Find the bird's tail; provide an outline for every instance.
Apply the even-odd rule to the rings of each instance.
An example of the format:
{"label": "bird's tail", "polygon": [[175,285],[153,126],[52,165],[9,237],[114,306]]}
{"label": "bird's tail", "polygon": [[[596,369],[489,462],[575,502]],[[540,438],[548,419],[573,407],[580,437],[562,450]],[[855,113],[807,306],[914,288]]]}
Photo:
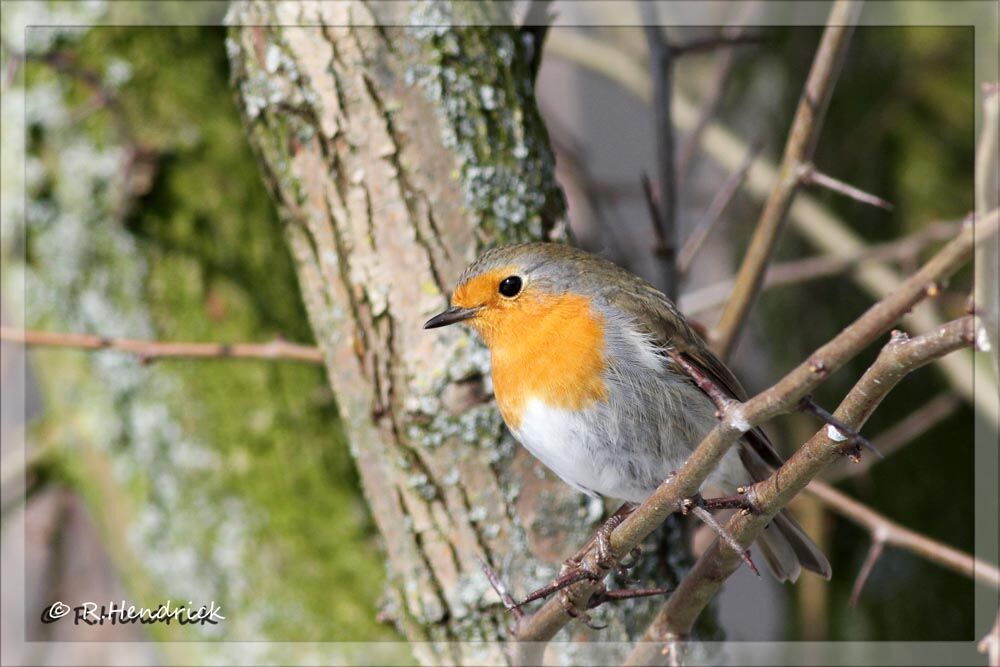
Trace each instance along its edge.
{"label": "bird's tail", "polygon": [[[782,509],[772,520],[758,538],[757,542],[771,571],[778,580],[795,582],[803,567],[828,579],[832,577],[832,568],[825,555],[797,523],[787,509]],[[761,481],[771,474],[771,469],[755,451],[748,447],[742,447],[740,451],[742,463],[755,481]]]}
{"label": "bird's tail", "polygon": [[781,510],[758,538],[757,543],[760,547],[769,568],[778,580],[795,582],[803,568],[814,572],[829,580],[832,575],[832,569],[826,557],[786,510]]}

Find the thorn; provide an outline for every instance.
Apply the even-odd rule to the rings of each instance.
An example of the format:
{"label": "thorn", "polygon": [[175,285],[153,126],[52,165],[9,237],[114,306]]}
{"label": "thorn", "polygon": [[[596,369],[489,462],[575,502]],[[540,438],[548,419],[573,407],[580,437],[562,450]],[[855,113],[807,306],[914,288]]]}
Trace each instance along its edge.
{"label": "thorn", "polygon": [[599,591],[593,595],[588,603],[588,609],[592,609],[607,602],[612,602],[630,599],[672,594],[673,589],[661,588],[641,588],[639,589],[621,589],[609,591],[607,590]]}
{"label": "thorn", "polygon": [[496,571],[481,557],[477,554],[475,557],[494,590],[500,598],[506,610],[512,613],[515,619],[519,620],[524,617],[524,612],[520,608],[520,604],[516,603],[511,596],[506,586],[504,585]]}
{"label": "thorn", "polygon": [[715,520],[711,513],[699,505],[695,504],[691,511],[704,523],[717,534],[718,537],[724,542],[734,551],[740,555],[743,562],[747,564],[756,575],[761,576],[759,571],[753,562],[748,550],[744,549],[728,531]]}
{"label": "thorn", "polygon": [[827,436],[835,442],[840,443],[854,444],[854,448],[848,452],[844,452],[849,456],[860,456],[860,446],[864,446],[880,458],[884,458],[883,454],[865,437],[849,425],[836,417],[814,402],[810,394],[800,398],[797,408],[801,411],[815,415],[827,423]]}

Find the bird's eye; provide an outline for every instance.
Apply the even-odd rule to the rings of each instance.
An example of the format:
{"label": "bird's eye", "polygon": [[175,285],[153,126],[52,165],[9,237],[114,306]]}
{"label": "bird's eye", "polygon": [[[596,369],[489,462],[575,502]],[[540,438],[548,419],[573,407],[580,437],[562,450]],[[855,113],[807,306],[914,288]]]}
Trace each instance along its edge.
{"label": "bird's eye", "polygon": [[501,295],[505,297],[511,298],[517,295],[520,291],[522,287],[522,279],[517,276],[509,276],[500,282],[498,290]]}

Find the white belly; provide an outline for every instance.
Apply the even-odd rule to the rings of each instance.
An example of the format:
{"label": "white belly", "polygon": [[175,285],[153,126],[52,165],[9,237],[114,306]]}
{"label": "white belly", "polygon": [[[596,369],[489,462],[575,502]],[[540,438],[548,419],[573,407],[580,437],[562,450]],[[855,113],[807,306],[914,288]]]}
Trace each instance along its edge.
{"label": "white belly", "polygon": [[[700,438],[693,442],[681,441],[678,433],[667,434],[665,443],[637,443],[632,432],[625,438],[633,447],[623,446],[621,439],[621,423],[610,417],[606,410],[592,408],[581,412],[549,407],[536,399],[527,403],[520,425],[511,431],[527,450],[564,481],[579,490],[592,496],[602,496],[640,503],[668,476],[681,468]],[[747,483],[749,479],[733,446],[705,484],[733,493],[736,485]]]}
{"label": "white belly", "polygon": [[579,490],[592,496],[605,496],[638,502],[645,498],[652,489],[638,489],[621,462],[612,460],[614,453],[593,423],[596,415],[547,406],[535,399],[526,404],[519,429],[511,430],[515,436],[530,452],[564,481]]}

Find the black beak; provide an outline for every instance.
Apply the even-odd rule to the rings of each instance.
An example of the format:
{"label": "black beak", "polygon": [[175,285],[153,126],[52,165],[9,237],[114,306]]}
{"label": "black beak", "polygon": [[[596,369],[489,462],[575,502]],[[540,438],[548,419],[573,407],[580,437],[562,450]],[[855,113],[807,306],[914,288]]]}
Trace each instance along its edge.
{"label": "black beak", "polygon": [[427,329],[438,328],[467,320],[475,316],[479,308],[464,308],[452,307],[429,319],[422,328]]}

